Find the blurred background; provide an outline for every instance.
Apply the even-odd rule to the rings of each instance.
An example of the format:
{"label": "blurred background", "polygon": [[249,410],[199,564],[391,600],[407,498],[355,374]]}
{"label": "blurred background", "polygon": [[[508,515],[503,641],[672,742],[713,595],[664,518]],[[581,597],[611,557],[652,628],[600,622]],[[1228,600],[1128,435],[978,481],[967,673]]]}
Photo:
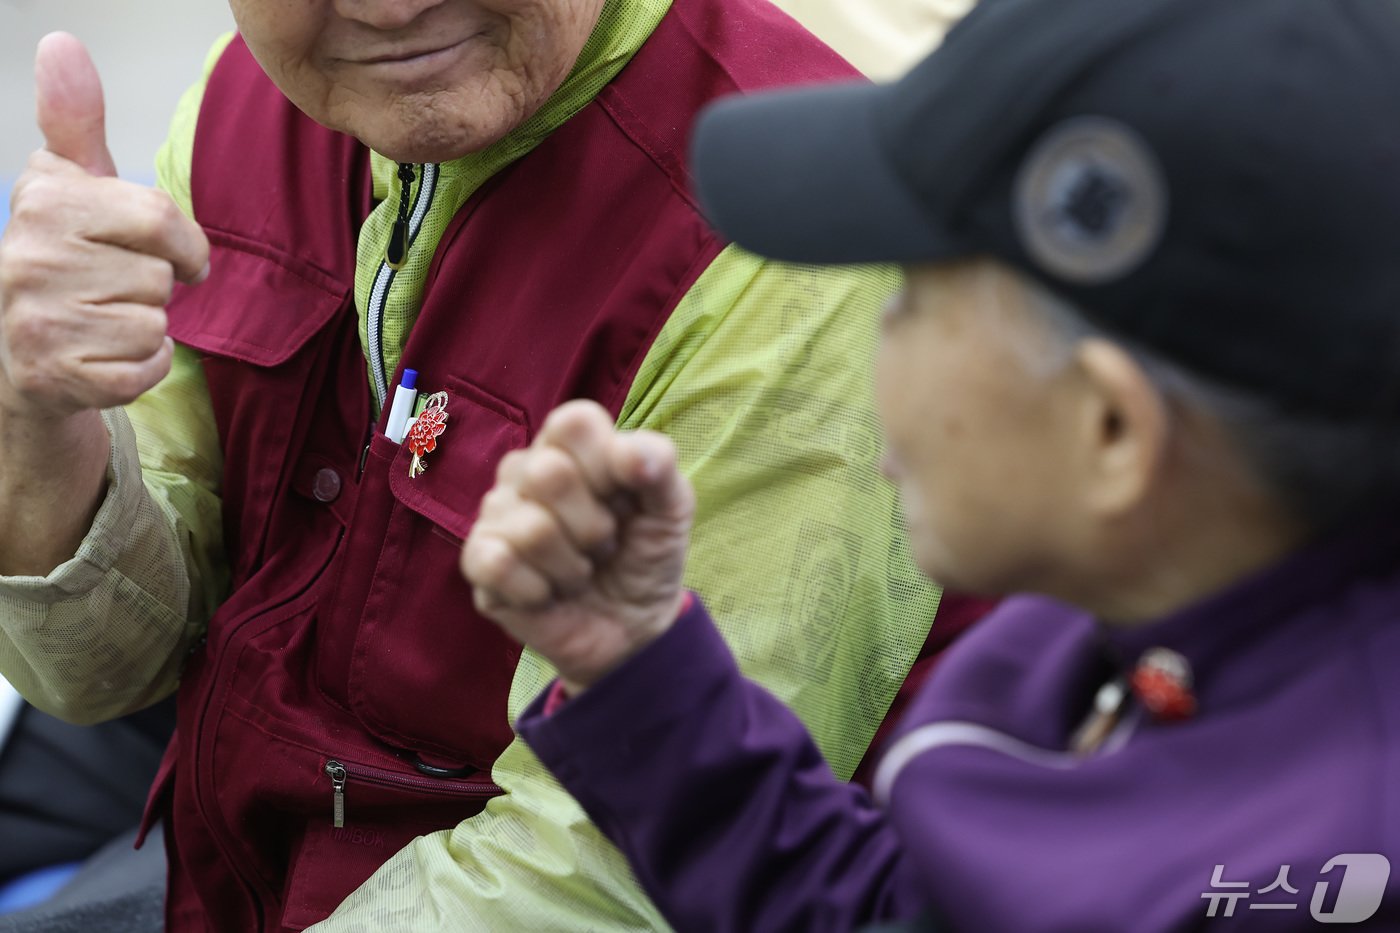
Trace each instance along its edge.
{"label": "blurred background", "polygon": [[7,218],[10,185],[23,168],[30,152],[42,145],[33,117],[33,53],[38,40],[49,31],[62,30],[76,34],[90,49],[106,88],[109,145],[122,176],[147,183],[153,179],[153,155],[163,139],[171,113],[181,93],[198,78],[205,53],[219,35],[233,28],[226,0],[0,0],[0,149],[0,228]]}

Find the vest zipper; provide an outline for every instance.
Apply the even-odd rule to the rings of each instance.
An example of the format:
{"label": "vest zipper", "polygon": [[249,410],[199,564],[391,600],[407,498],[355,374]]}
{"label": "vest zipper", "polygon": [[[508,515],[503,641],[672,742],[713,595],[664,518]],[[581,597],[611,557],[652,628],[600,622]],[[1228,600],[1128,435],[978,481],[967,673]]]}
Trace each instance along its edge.
{"label": "vest zipper", "polygon": [[347,771],[341,763],[331,759],[325,766],[325,773],[331,778],[333,785],[333,828],[343,828],[345,821],[344,788],[347,780]]}
{"label": "vest zipper", "polygon": [[384,313],[390,289],[398,270],[404,266],[433,201],[440,168],[437,164],[423,164],[420,184],[417,193],[410,195],[416,174],[414,165],[404,163],[399,165],[398,172],[401,188],[399,207],[385,255],[377,271],[366,312],[367,351],[373,376],[372,384],[378,409],[383,410],[389,392],[388,377],[384,364],[383,341]]}
{"label": "vest zipper", "polygon": [[[343,530],[332,545],[325,560],[285,599],[271,606],[228,620],[222,645],[225,650],[208,662],[211,670],[202,674],[201,679],[204,690],[193,724],[195,773],[213,773],[212,742],[219,720],[212,715],[214,691],[209,686],[224,681],[226,671],[243,656],[240,647],[246,636],[248,623],[275,613],[285,613],[284,620],[303,610],[302,601],[314,594],[315,586],[338,553],[344,538]],[[233,875],[255,905],[265,905],[275,897],[274,893],[223,834],[229,832],[208,779],[201,780],[197,777],[191,780],[193,802],[209,830],[214,845],[234,869]],[[263,929],[260,920],[257,929]]]}
{"label": "vest zipper", "polygon": [[397,214],[386,250],[386,262],[392,270],[397,271],[403,267],[406,259],[408,243],[408,230],[410,219],[412,185],[416,180],[416,173],[413,164],[401,163],[398,167],[398,177],[401,184],[400,200]]}
{"label": "vest zipper", "polygon": [[490,798],[503,794],[504,790],[493,782],[473,782],[413,776],[371,766],[355,764],[348,766],[336,759],[327,759],[323,771],[331,780],[333,797],[332,806],[333,828],[345,828],[345,788],[353,776],[355,782],[402,790],[406,789],[419,790],[435,795],[471,798]]}

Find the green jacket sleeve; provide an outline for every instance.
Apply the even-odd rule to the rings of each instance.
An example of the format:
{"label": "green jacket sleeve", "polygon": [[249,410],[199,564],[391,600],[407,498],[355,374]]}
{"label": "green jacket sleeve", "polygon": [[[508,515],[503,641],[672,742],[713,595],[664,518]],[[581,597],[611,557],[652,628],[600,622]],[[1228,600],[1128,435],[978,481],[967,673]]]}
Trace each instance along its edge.
{"label": "green jacket sleeve", "polygon": [[[45,578],[0,578],[0,671],[37,707],[73,722],[87,723],[115,717],[155,702],[175,689],[188,645],[196,638],[226,588],[218,490],[222,464],[208,393],[197,357],[179,346],[168,378],[127,408],[103,413],[111,439],[107,495],[76,555]],[[186,93],[156,164],[160,185],[191,214],[188,179],[195,125],[203,83]],[[205,75],[226,43],[225,38],[211,54]]]}

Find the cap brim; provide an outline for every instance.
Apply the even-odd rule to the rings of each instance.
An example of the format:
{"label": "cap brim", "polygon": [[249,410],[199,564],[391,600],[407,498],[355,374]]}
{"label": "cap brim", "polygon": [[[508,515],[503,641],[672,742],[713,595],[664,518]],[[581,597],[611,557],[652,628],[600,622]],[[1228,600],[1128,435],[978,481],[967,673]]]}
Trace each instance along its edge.
{"label": "cap brim", "polygon": [[757,254],[786,261],[820,263],[907,262],[950,257],[961,252],[952,238],[936,230],[919,209],[916,196],[896,173],[882,149],[875,111],[890,87],[861,82],[803,88],[726,99],[708,109],[697,123],[692,149],[692,165],[702,206],[710,222],[728,239]]}

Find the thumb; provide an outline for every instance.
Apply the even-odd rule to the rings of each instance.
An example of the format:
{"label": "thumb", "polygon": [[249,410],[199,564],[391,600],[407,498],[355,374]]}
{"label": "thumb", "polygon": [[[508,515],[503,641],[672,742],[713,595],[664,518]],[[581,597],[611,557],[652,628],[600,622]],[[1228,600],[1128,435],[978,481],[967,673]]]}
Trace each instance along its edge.
{"label": "thumb", "polygon": [[83,44],[70,34],[55,31],[41,39],[36,52],[35,66],[37,123],[44,136],[47,150],[76,164],[92,175],[116,176],[116,169],[106,144],[103,90],[96,68]]}

